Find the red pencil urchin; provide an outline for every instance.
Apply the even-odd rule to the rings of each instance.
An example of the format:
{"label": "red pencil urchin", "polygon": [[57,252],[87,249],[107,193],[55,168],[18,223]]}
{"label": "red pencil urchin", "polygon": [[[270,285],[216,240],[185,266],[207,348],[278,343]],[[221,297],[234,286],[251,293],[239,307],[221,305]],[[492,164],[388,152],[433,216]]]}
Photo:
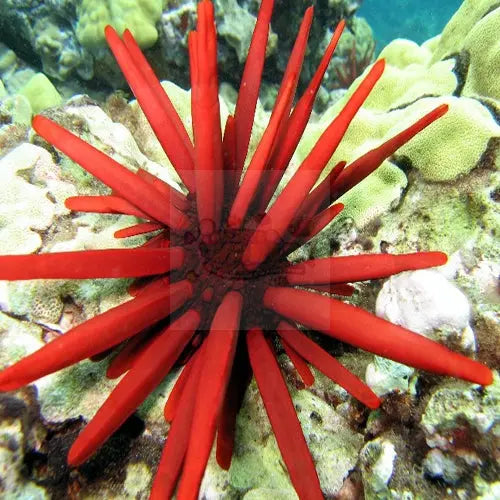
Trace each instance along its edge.
{"label": "red pencil urchin", "polygon": [[141,169],[134,173],[47,118],[36,115],[32,125],[39,134],[112,189],[110,196],[80,196],[67,199],[66,207],[78,211],[133,215],[145,221],[117,233],[117,237],[158,232],[140,248],[0,257],[0,278],[9,280],[144,277],[129,289],[133,299],[90,319],[0,373],[0,391],[13,390],[53,372],[113,348],[116,353],[108,366],[108,377],[123,377],[68,452],[69,465],[80,466],[118,429],[177,363],[185,366],[165,404],[165,418],[171,425],[150,496],[158,500],[171,497],[177,485],[177,499],[196,498],[214,440],[219,464],[226,469],[230,467],[236,416],[249,380],[254,375],[290,477],[300,498],[323,498],[318,477],[276,357],[272,338],[277,337],[306,385],[314,382],[309,362],[370,408],[377,408],[381,402],[371,389],[297,328],[296,322],[371,352],[422,369],[486,385],[493,381],[489,368],[439,344],[330,296],[351,294],[350,282],[386,277],[402,271],[441,265],[447,260],[442,252],[425,252],[403,255],[366,255],[317,259],[291,265],[285,257],[323,229],[343,207],[334,201],[368,175],[412,137],[446,112],[447,106],[439,106],[405,130],[347,166],[341,162],[315,187],[316,183],[356,113],[384,71],[384,61],[376,62],[269,209],[268,205],[304,131],[320,84],[344,25],[340,23],[309,86],[291,110],[312,19],[312,7],[306,11],[270,121],[243,176],[263,67],[273,0],[262,0],[234,114],[221,132],[216,64],[216,35],[212,2],[203,0],[198,5],[197,30],[189,35],[194,145],[173,106],[128,30],[120,37],[109,25],[106,29],[106,39],[158,139],[188,192],[187,196]]}

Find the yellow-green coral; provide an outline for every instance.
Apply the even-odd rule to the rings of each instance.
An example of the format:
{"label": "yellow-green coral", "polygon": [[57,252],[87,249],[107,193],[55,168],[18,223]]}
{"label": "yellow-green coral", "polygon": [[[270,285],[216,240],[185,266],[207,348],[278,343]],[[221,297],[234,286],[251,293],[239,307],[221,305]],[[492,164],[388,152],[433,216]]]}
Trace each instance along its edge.
{"label": "yellow-green coral", "polygon": [[162,11],[162,0],[114,0],[110,1],[94,0],[83,0],[78,10],[78,20],[76,30],[77,39],[85,48],[96,49],[105,46],[104,29],[107,24],[111,25],[121,34],[127,28],[131,31],[138,43],[143,48],[151,47],[156,42],[158,35],[155,25],[160,18]]}
{"label": "yellow-green coral", "polygon": [[440,38],[439,43],[433,55],[433,61],[435,62],[451,55],[459,53],[463,47],[468,34],[470,33],[476,23],[478,23],[486,14],[494,9],[499,7],[498,0],[464,0],[461,6],[448,23],[444,29]]}
{"label": "yellow-green coral", "polygon": [[500,7],[499,7],[479,21],[472,29],[464,41],[464,50],[468,51],[471,63],[470,63],[465,85],[463,91],[463,95],[472,96],[482,96],[500,100]]}
{"label": "yellow-green coral", "polygon": [[25,86],[21,89],[19,93],[27,98],[31,105],[33,113],[38,113],[48,108],[60,105],[62,101],[60,94],[48,78],[42,73],[37,73],[31,78]]}
{"label": "yellow-green coral", "polygon": [[411,161],[413,166],[418,169],[427,180],[436,181],[449,181],[468,173],[477,165],[491,138],[500,136],[500,128],[487,108],[476,100],[464,97],[459,98],[450,96],[437,99],[422,99],[409,108],[416,109],[411,115],[416,116],[416,112],[424,113],[444,102],[449,105],[449,110],[445,116],[440,119],[430,127],[420,133],[398,151],[398,155],[407,156]]}

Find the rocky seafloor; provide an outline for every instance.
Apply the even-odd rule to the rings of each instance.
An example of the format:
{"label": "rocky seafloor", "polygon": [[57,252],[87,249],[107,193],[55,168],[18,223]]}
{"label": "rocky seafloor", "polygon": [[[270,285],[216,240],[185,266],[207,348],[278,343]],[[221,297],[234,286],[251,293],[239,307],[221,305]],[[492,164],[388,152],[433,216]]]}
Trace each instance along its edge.
{"label": "rocky seafloor", "polygon": [[[444,250],[450,261],[441,268],[403,273],[386,280],[357,284],[353,302],[389,320],[430,337],[498,369],[500,365],[500,186],[499,161],[500,129],[500,1],[466,0],[441,34],[420,46],[407,40],[395,40],[380,53],[387,63],[385,73],[354,121],[329,165],[356,157],[403,129],[437,104],[446,103],[451,107],[446,115],[399,150],[380,169],[344,197],[345,212],[308,245],[298,250],[292,258],[385,251]],[[487,388],[427,374],[330,340],[322,345],[384,398],[380,410],[369,411],[314,369],[315,385],[305,390],[285,355],[280,359],[326,498],[357,499],[500,498],[500,379]],[[144,240],[138,237],[124,241],[113,238],[115,230],[128,226],[133,218],[72,213],[63,206],[68,195],[106,193],[105,187],[34,134],[29,124],[33,113],[42,111],[133,170],[141,167],[173,183],[176,179],[135,101],[118,91],[101,101],[56,90],[49,80],[5,49],[0,60],[7,83],[0,86],[0,254],[135,246]],[[115,383],[105,378],[106,362],[85,361],[15,392],[0,394],[0,497],[5,498],[146,498],[168,427],[163,418],[163,405],[176,377],[170,376],[95,456],[79,469],[68,469],[64,456],[81,428],[102,403]],[[0,282],[0,367],[7,366],[84,320],[127,300],[127,280]],[[254,380],[249,386],[237,423],[237,442],[230,471],[221,471],[211,457],[201,489],[201,498],[291,499],[295,497]],[[298,165],[331,118],[337,113],[347,96],[314,117],[292,161],[292,169]],[[189,93],[171,83],[163,84],[190,130]],[[270,116],[259,106],[253,142],[254,146]],[[229,91],[223,97],[223,121],[234,105]],[[14,83],[25,77],[30,72],[33,90]]]}

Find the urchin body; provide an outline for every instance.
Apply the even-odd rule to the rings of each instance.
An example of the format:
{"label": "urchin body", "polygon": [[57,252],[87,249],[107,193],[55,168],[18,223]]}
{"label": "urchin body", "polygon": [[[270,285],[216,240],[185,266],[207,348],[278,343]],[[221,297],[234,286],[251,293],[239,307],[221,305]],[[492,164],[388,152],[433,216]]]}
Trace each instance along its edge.
{"label": "urchin body", "polygon": [[386,277],[399,272],[445,264],[446,256],[438,251],[401,255],[378,254],[315,259],[291,265],[286,256],[319,233],[344,207],[335,201],[372,172],[406,142],[445,113],[448,106],[438,106],[408,128],[351,163],[340,162],[318,183],[320,176],[355,115],[384,72],[384,61],[375,63],[278,196],[270,203],[305,129],[322,78],[344,26],[340,23],[310,84],[294,106],[294,97],[312,18],[312,7],[307,10],[289,61],[270,121],[253,155],[244,169],[264,62],[273,0],[262,0],[234,114],[229,117],[223,132],[220,127],[216,57],[216,36],[212,3],[204,0],[198,4],[198,26],[189,38],[194,143],[190,138],[179,117],[129,31],[121,38],[109,25],[106,29],[106,39],[163,149],[181,177],[187,196],[142,169],[132,172],[43,115],[33,119],[34,130],[112,189],[111,195],[69,197],[65,206],[76,211],[133,215],[142,221],[115,234],[117,238],[149,233],[152,237],[139,248],[0,257],[0,278],[12,280],[45,278],[140,278],[129,288],[133,299],[88,320],[0,373],[0,390],[14,390],[45,375],[110,350],[114,352],[106,376],[122,377],[113,391],[73,444],[67,462],[76,467],[89,458],[146,398],[177,363],[185,365],[165,405],[165,418],[171,425],[151,493],[152,498],[169,499],[177,487],[178,499],[196,498],[212,446],[216,442],[218,464],[227,469],[230,465],[234,441],[235,419],[250,378],[254,375],[293,485],[301,498],[323,498],[316,471],[277,360],[272,339],[280,342],[306,386],[315,382],[308,362],[369,407],[377,408],[381,401],[371,389],[297,328],[300,324],[369,351],[412,366],[482,384],[492,383],[490,369],[441,345],[337,299],[331,295],[349,296],[353,290],[349,283]]}

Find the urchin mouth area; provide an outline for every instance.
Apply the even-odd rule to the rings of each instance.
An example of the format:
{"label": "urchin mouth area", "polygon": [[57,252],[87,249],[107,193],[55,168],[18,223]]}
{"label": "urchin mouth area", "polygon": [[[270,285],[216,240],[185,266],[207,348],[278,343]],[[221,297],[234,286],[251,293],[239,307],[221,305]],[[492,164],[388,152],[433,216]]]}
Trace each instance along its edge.
{"label": "urchin mouth area", "polygon": [[225,295],[232,290],[237,291],[243,295],[246,307],[262,317],[265,313],[262,303],[263,296],[267,288],[273,286],[283,286],[287,284],[284,270],[287,265],[286,257],[278,253],[271,256],[254,270],[247,270],[242,261],[242,256],[254,232],[251,228],[233,229],[225,227],[221,229],[213,243],[207,244],[200,235],[186,233],[182,236],[185,259],[183,269],[172,273],[175,282],[177,278],[190,280],[197,291],[196,295],[205,303],[219,304]]}

